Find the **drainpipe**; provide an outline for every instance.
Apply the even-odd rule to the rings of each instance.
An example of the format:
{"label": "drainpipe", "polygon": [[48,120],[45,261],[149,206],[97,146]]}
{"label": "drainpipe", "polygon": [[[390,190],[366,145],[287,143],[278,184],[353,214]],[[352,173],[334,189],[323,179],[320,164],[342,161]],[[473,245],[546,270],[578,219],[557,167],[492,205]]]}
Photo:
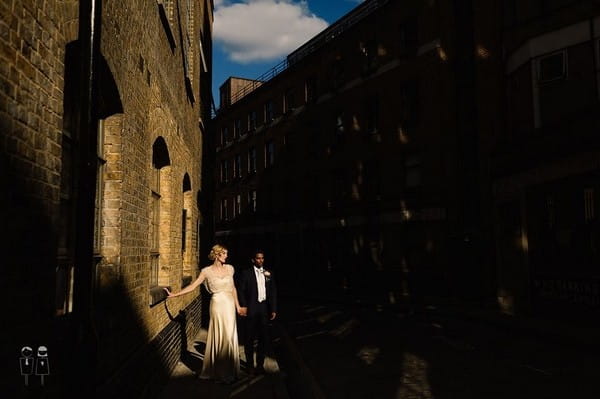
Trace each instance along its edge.
{"label": "drainpipe", "polygon": [[93,255],[96,179],[97,167],[97,118],[94,114],[97,96],[97,65],[100,52],[100,37],[102,0],[79,0],[79,39],[81,51],[81,67],[79,76],[81,91],[79,114],[79,126],[80,152],[77,159],[79,170],[76,205],[76,230],[73,314],[74,318],[73,333],[74,364],[72,370],[69,387],[72,391],[73,397],[94,397],[98,341],[93,320],[93,297],[95,289],[95,263]]}

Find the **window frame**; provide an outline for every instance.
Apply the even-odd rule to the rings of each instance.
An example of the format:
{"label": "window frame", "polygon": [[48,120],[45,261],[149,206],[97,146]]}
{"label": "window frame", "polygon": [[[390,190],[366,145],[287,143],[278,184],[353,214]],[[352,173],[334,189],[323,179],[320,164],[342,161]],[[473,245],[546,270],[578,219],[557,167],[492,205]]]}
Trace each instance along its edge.
{"label": "window frame", "polygon": [[220,181],[223,185],[228,183],[228,174],[229,176],[228,169],[228,160],[224,159],[221,160],[220,175]]}
{"label": "window frame", "polygon": [[275,141],[272,139],[270,139],[265,142],[264,161],[265,168],[269,168],[273,166],[275,162]]}
{"label": "window frame", "polygon": [[[566,48],[538,57],[535,62],[536,66],[536,77],[538,85],[543,86],[561,80],[567,79],[568,75],[568,56],[567,49]],[[542,62],[556,56],[561,54],[562,66],[562,72],[559,76],[548,79],[542,79]]]}
{"label": "window frame", "polygon": [[256,160],[257,156],[256,147],[252,146],[254,147],[249,148],[248,153],[248,172],[249,174],[253,174],[257,172],[257,164]]}
{"label": "window frame", "polygon": [[96,182],[95,205],[94,232],[94,254],[99,255],[102,248],[102,228],[103,220],[102,216],[103,212],[104,180],[104,172],[107,161],[105,157],[104,145],[105,133],[104,119],[99,119],[97,129],[97,175]]}
{"label": "window frame", "polygon": [[233,168],[233,178],[235,179],[239,179],[242,177],[241,158],[241,154],[238,153],[234,155],[233,162],[234,163]]}
{"label": "window frame", "polygon": [[264,104],[264,119],[265,123],[269,123],[273,121],[275,116],[274,111],[274,105],[273,100],[267,100]]}
{"label": "window frame", "polygon": [[254,110],[248,112],[248,131],[251,132],[256,130],[257,126],[257,112]]}

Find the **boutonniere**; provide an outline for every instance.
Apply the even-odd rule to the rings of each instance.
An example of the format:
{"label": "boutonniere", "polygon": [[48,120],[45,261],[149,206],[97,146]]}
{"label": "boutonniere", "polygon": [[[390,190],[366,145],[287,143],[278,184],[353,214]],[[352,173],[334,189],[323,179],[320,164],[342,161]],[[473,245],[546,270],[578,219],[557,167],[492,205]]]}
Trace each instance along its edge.
{"label": "boutonniere", "polygon": [[265,270],[263,273],[263,274],[265,277],[265,278],[267,282],[270,278],[271,274],[269,271]]}

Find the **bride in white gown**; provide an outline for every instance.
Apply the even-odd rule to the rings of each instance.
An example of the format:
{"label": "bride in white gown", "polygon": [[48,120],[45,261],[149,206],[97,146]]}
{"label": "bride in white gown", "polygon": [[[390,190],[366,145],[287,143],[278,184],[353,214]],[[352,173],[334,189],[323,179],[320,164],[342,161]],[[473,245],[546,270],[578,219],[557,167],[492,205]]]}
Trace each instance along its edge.
{"label": "bride in white gown", "polygon": [[231,382],[238,378],[240,371],[239,351],[236,322],[236,310],[241,316],[244,309],[240,309],[233,278],[234,272],[234,267],[225,263],[227,256],[227,249],[219,245],[214,245],[209,255],[209,259],[214,261],[213,264],[202,269],[197,279],[187,287],[178,293],[172,293],[165,288],[169,298],[179,296],[195,290],[203,282],[211,295],[209,310],[210,317],[205,354],[200,379],[213,379],[226,382]]}

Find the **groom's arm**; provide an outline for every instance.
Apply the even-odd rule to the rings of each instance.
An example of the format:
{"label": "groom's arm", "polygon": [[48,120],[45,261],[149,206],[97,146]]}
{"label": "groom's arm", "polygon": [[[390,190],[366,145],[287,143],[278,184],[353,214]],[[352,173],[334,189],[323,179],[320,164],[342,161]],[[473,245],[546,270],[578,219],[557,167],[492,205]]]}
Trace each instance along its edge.
{"label": "groom's arm", "polygon": [[277,312],[277,289],[275,281],[276,280],[272,277],[270,280],[269,299],[269,309],[272,314]]}

